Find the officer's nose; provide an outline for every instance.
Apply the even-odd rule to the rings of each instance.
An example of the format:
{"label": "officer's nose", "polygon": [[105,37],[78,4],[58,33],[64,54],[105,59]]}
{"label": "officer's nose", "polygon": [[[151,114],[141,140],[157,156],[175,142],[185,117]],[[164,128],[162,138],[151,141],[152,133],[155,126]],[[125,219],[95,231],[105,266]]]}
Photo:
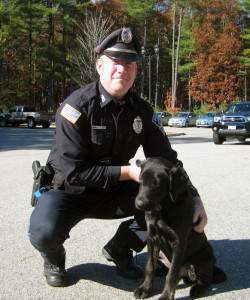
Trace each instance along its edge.
{"label": "officer's nose", "polygon": [[125,65],[120,63],[120,64],[117,65],[117,72],[122,73],[126,72],[126,70]]}

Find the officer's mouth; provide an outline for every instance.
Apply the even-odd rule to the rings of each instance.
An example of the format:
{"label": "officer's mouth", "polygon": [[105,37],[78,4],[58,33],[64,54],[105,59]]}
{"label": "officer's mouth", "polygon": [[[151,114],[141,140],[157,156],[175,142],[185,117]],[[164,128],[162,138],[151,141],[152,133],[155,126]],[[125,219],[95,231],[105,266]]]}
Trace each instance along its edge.
{"label": "officer's mouth", "polygon": [[114,80],[117,80],[120,81],[118,80],[123,81],[128,81],[128,78],[122,77],[113,77]]}
{"label": "officer's mouth", "polygon": [[122,86],[127,86],[129,82],[129,80],[127,79],[115,79],[114,82],[115,83]]}

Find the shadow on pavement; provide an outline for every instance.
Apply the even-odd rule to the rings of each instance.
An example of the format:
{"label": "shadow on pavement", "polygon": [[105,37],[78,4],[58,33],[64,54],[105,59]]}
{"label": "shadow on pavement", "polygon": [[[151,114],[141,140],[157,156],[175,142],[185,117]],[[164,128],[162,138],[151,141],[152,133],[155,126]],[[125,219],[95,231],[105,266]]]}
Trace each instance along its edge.
{"label": "shadow on pavement", "polygon": [[[186,136],[180,137],[172,136],[174,137],[169,136],[169,141],[170,139],[171,144],[181,144],[200,143],[213,143],[213,138],[205,137],[192,137]],[[223,146],[230,145],[250,145],[250,141],[248,140],[244,142],[238,142],[238,140],[236,139],[229,139],[222,144]],[[220,145],[216,145],[217,147],[222,146]]]}
{"label": "shadow on pavement", "polygon": [[203,137],[205,138],[199,137],[192,137],[186,136],[180,137],[172,136],[174,137],[169,136],[170,143],[173,144],[179,144],[196,143],[204,143],[211,142],[214,140],[211,138]]}
{"label": "shadow on pavement", "polygon": [[[250,268],[250,259],[249,255],[250,251],[250,240],[230,240],[211,240],[210,242],[214,248],[216,259],[217,257],[217,266],[223,269],[227,275],[227,282],[216,285],[212,285],[208,290],[203,297],[216,295],[228,292],[250,288],[249,276]],[[116,272],[115,266],[106,265],[97,263],[87,263],[72,267],[68,269],[71,279],[71,286],[82,280],[90,280],[105,285],[133,293],[134,289],[142,283],[143,279],[133,280],[126,279],[118,275]],[[161,294],[164,286],[165,276],[155,277],[153,295]],[[137,262],[144,270],[147,254],[146,252],[141,254],[137,254]],[[189,286],[181,282],[178,286],[178,289],[189,288]],[[191,299],[188,297],[183,297],[177,299]]]}
{"label": "shadow on pavement", "polygon": [[[50,150],[52,146],[55,127],[51,127],[47,129],[42,128],[41,126],[34,129],[30,129],[24,126],[17,127],[19,128],[11,127],[0,128],[0,151],[23,150]],[[213,139],[208,137],[195,137],[179,134],[174,133],[173,136],[169,135],[169,139],[171,144],[180,144],[203,143],[208,143],[213,142]],[[229,140],[223,144],[223,146],[230,145],[250,145],[250,141],[249,140],[243,143],[236,140]],[[217,145],[218,147],[221,145]]]}
{"label": "shadow on pavement", "polygon": [[51,128],[45,129],[41,127],[38,127],[34,129],[25,128],[25,127],[14,128],[10,127],[0,128],[0,151],[21,150],[47,150],[51,149],[55,128]]}

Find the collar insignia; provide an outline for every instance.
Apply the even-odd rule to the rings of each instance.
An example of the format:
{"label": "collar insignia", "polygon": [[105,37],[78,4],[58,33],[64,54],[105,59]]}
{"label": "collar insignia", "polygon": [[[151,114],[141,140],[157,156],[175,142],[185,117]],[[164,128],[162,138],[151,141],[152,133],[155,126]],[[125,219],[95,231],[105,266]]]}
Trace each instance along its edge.
{"label": "collar insignia", "polygon": [[106,100],[105,96],[102,94],[101,95],[101,100],[103,104]]}
{"label": "collar insignia", "polygon": [[143,127],[142,120],[139,116],[134,119],[133,127],[134,131],[138,134],[142,131]]}

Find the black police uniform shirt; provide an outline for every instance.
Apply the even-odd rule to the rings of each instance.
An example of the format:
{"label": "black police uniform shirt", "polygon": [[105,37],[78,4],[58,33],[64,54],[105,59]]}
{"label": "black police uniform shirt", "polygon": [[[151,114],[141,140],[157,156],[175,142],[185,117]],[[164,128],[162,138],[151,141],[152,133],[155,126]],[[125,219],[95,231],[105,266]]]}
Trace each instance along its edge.
{"label": "black police uniform shirt", "polygon": [[[164,131],[153,119],[153,110],[148,103],[130,91],[123,100],[119,102],[114,99],[104,89],[99,80],[94,82],[79,89],[74,92],[62,103],[57,112],[56,117],[56,129],[52,149],[49,156],[48,161],[54,169],[61,170],[67,184],[74,186],[84,186],[88,188],[107,189],[111,189],[119,184],[120,170],[122,165],[128,165],[129,160],[134,157],[141,144],[144,151],[145,157],[161,156],[182,167],[182,163],[177,159],[177,154],[171,147],[168,139]],[[191,191],[194,196],[199,194],[190,182]]]}

